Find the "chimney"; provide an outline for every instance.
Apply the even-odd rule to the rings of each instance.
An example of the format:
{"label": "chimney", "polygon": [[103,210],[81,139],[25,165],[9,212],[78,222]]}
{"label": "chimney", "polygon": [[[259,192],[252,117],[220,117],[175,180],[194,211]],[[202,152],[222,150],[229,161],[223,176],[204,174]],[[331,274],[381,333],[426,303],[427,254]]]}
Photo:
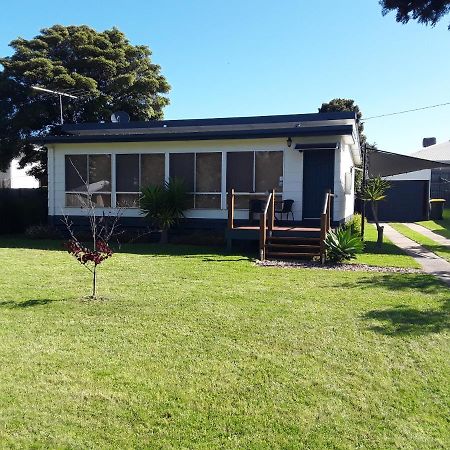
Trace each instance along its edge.
{"label": "chimney", "polygon": [[423,138],[423,148],[428,147],[436,144],[436,138],[434,137],[429,137],[427,138]]}

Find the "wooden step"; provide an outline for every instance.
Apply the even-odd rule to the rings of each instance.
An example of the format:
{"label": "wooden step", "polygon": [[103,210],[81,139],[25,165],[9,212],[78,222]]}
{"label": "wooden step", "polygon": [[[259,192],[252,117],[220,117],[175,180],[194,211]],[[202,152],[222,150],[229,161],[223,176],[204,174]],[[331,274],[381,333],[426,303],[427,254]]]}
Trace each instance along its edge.
{"label": "wooden step", "polygon": [[298,237],[278,236],[270,236],[272,237],[268,237],[268,241],[278,241],[282,242],[291,241],[303,241],[314,242],[318,242],[320,241],[320,237]]}
{"label": "wooden step", "polygon": [[300,244],[280,243],[269,243],[265,245],[268,248],[281,248],[294,249],[292,250],[299,249],[319,249],[321,245],[317,244]]}
{"label": "wooden step", "polygon": [[320,253],[315,253],[295,252],[275,252],[267,251],[266,253],[266,257],[270,258],[271,257],[286,257],[290,258],[303,257],[307,257],[320,256]]}

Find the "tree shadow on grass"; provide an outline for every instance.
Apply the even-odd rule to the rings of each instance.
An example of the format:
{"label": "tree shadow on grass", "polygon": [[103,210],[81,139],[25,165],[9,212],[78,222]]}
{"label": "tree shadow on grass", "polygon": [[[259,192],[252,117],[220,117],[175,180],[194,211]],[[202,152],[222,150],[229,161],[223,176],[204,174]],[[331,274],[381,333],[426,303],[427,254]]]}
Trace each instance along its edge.
{"label": "tree shadow on grass", "polygon": [[449,301],[446,301],[440,310],[421,310],[412,308],[407,305],[400,305],[394,308],[381,310],[376,310],[370,311],[363,316],[364,320],[379,321],[379,324],[370,326],[369,329],[375,332],[391,336],[414,335],[421,335],[431,333],[438,333],[450,329]]}
{"label": "tree shadow on grass", "polygon": [[401,249],[395,245],[389,242],[383,242],[381,248],[378,247],[376,242],[372,241],[365,241],[364,246],[364,254],[380,254],[397,255],[401,255],[403,256],[407,254]]}
{"label": "tree shadow on grass", "polygon": [[12,308],[26,308],[46,305],[47,304],[63,301],[65,300],[45,299],[32,299],[24,301],[3,300],[5,301],[0,300],[0,309],[1,307]]}
{"label": "tree shadow on grass", "polygon": [[447,292],[450,299],[450,290],[447,285],[432,275],[420,273],[387,273],[385,274],[380,274],[363,277],[354,282],[350,282],[338,285],[350,288],[357,286],[371,288],[378,287],[394,291],[417,291],[428,294],[439,293],[443,293]]}

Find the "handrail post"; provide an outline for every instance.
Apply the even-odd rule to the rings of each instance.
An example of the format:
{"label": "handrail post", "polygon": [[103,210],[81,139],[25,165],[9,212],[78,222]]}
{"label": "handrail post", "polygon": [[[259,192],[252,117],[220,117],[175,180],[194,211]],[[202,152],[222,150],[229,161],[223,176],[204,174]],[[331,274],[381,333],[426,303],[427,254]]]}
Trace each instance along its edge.
{"label": "handrail post", "polygon": [[320,258],[321,264],[325,263],[326,254],[325,245],[325,241],[327,232],[326,228],[328,220],[326,212],[321,215],[320,237]]}
{"label": "handrail post", "polygon": [[265,260],[265,254],[266,234],[266,228],[267,216],[265,212],[260,215],[260,260],[263,261]]}
{"label": "handrail post", "polygon": [[275,207],[275,190],[272,190],[272,192],[270,202],[270,208],[269,213],[270,211],[269,222],[269,230],[271,236],[274,227],[274,223]]}
{"label": "handrail post", "polygon": [[327,195],[328,199],[327,200],[327,232],[331,227],[331,200],[332,202],[331,190],[328,190]]}
{"label": "handrail post", "polygon": [[234,189],[231,189],[231,191],[228,195],[228,229],[233,229],[234,227],[234,215],[235,193]]}

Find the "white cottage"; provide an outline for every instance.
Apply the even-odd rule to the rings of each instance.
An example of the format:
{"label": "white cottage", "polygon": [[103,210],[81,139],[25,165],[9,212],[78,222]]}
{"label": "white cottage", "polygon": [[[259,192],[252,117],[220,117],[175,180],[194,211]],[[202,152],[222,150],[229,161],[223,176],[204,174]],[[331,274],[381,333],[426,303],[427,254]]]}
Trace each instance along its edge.
{"label": "white cottage", "polygon": [[[141,187],[151,184],[159,184],[173,177],[183,178],[189,190],[192,208],[187,211],[185,223],[198,227],[221,226],[225,228],[232,212],[234,224],[245,224],[249,217],[249,206],[252,199],[258,198],[264,200],[274,189],[276,202],[291,201],[292,206],[288,226],[297,226],[318,223],[322,213],[325,193],[329,191],[335,194],[331,222],[341,223],[352,216],[354,205],[354,167],[360,164],[360,149],[355,114],[350,112],[186,120],[169,120],[138,122],[68,124],[63,126],[61,135],[42,138],[48,149],[49,220],[54,223],[63,215],[82,218],[87,214],[80,204],[80,196],[86,188],[80,181],[80,175],[95,193],[94,197],[99,213],[113,213],[118,207],[123,209],[124,223],[132,226],[143,222],[143,218],[138,206]],[[227,196],[234,190],[233,211],[229,211]]]}

